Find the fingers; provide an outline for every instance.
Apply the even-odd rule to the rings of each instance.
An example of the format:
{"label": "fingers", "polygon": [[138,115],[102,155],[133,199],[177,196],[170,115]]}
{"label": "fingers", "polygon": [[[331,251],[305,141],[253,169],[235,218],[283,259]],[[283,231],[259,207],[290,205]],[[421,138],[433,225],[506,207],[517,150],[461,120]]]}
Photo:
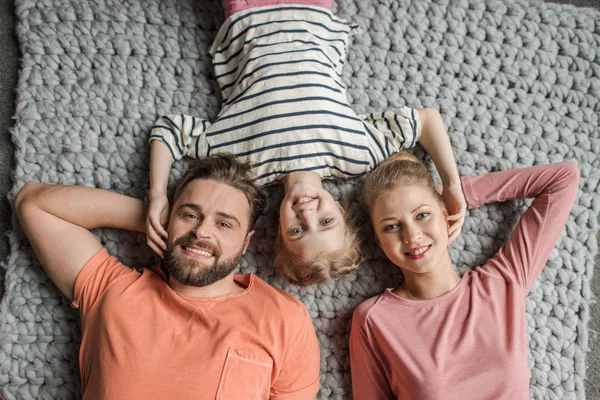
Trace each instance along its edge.
{"label": "fingers", "polygon": [[152,226],[158,235],[159,235],[163,238],[166,239],[168,238],[168,234],[160,222],[156,221],[154,218],[150,218],[150,223],[151,221]]}
{"label": "fingers", "polygon": [[157,245],[149,239],[147,241],[148,246],[158,255],[162,258],[164,258],[164,251]]}
{"label": "fingers", "polygon": [[447,220],[450,222],[464,222],[464,218],[466,214],[466,210],[462,210],[454,214],[448,215]]}
{"label": "fingers", "polygon": [[[149,218],[147,222],[147,243],[150,248],[157,254],[162,258],[164,258],[164,253],[167,248],[166,241],[168,234],[161,225],[154,222],[152,218]],[[159,229],[157,229],[157,225]],[[159,233],[162,232],[163,234]]]}
{"label": "fingers", "polygon": [[449,244],[453,242],[460,234],[462,229],[463,224],[458,222],[451,225],[450,226],[448,230]]}

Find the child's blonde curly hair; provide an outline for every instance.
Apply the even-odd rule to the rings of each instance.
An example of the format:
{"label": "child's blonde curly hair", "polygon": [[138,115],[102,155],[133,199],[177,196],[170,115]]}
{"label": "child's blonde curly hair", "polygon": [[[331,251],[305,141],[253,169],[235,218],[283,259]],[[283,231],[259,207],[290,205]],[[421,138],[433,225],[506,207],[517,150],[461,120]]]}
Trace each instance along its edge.
{"label": "child's blonde curly hair", "polygon": [[298,286],[306,286],[325,282],[332,279],[337,279],[348,274],[357,269],[362,259],[361,246],[359,234],[355,219],[352,213],[346,211],[345,218],[346,225],[344,243],[343,248],[333,251],[319,253],[315,259],[307,260],[291,252],[286,246],[279,231],[276,241],[275,256],[275,265],[278,269],[280,273],[288,282]]}

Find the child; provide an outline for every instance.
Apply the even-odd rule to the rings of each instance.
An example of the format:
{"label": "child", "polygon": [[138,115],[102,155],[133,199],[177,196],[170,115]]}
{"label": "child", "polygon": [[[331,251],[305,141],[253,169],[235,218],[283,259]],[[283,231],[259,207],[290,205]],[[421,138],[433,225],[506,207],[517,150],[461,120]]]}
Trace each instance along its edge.
{"label": "child", "polygon": [[566,222],[578,191],[579,173],[576,164],[565,162],[462,178],[462,185],[469,209],[492,202],[523,198],[534,198],[506,243],[491,260],[459,277],[453,267],[448,251],[447,212],[427,170],[417,159],[408,155],[399,155],[382,163],[367,179],[363,187],[363,199],[379,244],[389,260],[402,270],[405,279],[401,285],[361,304],[354,313],[350,338],[351,371],[354,399],[512,399],[529,399],[525,304],[526,296],[547,260]]}
{"label": "child", "polygon": [[430,109],[418,110],[404,107],[358,116],[353,112],[346,99],[345,87],[341,77],[346,48],[357,29],[331,14],[331,1],[279,1],[248,1],[244,2],[223,0],[225,12],[234,12],[222,26],[210,50],[223,99],[222,109],[215,121],[182,115],[162,116],[152,129],[151,192],[148,222],[148,245],[161,256],[165,248],[166,233],[163,226],[166,222],[168,206],[166,191],[169,171],[173,161],[187,156],[196,158],[227,151],[251,163],[258,183],[265,186],[278,182],[284,185],[285,195],[280,207],[280,222],[276,247],[276,263],[284,277],[293,284],[306,285],[337,278],[354,270],[361,261],[356,229],[344,210],[322,186],[322,179],[355,177],[368,172],[389,156],[420,142],[433,159],[442,179],[447,207],[452,214],[451,240],[458,236],[464,217],[465,205],[450,142],[438,112]]}

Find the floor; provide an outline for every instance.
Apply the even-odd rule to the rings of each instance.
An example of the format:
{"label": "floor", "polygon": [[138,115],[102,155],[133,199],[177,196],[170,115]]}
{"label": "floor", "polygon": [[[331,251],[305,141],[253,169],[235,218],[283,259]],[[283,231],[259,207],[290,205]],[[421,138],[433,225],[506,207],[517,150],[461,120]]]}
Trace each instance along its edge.
{"label": "floor", "polygon": [[[15,90],[18,79],[19,58],[20,58],[15,32],[14,0],[0,0],[0,232],[8,232],[11,228],[12,211],[6,196],[12,185],[12,172],[14,168],[13,149],[10,137],[10,129],[14,124],[12,118],[15,111]],[[588,399],[600,399],[600,335],[591,333],[590,340],[591,351],[588,355],[588,377],[586,389]],[[554,2],[584,7],[592,7],[600,9],[600,0],[567,0]],[[592,306],[590,328],[596,332],[600,332],[600,304],[596,303]],[[6,236],[0,238],[0,262],[4,262],[8,254],[8,242]],[[591,285],[596,296],[600,296],[600,274],[597,270]],[[0,299],[4,292],[4,274],[0,270]],[[598,257],[594,266],[600,265],[600,257]]]}

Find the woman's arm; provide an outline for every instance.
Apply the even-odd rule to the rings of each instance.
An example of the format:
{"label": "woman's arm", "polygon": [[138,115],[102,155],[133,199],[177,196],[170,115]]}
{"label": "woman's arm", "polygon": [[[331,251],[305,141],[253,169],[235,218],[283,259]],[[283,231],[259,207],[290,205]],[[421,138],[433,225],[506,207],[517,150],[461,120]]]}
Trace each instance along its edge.
{"label": "woman's arm", "polygon": [[369,339],[363,325],[365,317],[365,307],[361,305],[355,311],[353,317],[349,342],[350,352],[350,361],[353,395],[354,400],[387,400],[394,397],[388,382],[387,378],[379,360],[371,347]]}
{"label": "woman's arm", "polygon": [[462,185],[469,208],[475,208],[487,203],[526,198],[535,198],[530,206],[521,217],[515,229],[506,243],[488,264],[502,273],[506,280],[519,284],[527,294],[548,258],[567,220],[577,194],[580,174],[577,165],[571,161],[486,174],[474,177],[462,177]]}

